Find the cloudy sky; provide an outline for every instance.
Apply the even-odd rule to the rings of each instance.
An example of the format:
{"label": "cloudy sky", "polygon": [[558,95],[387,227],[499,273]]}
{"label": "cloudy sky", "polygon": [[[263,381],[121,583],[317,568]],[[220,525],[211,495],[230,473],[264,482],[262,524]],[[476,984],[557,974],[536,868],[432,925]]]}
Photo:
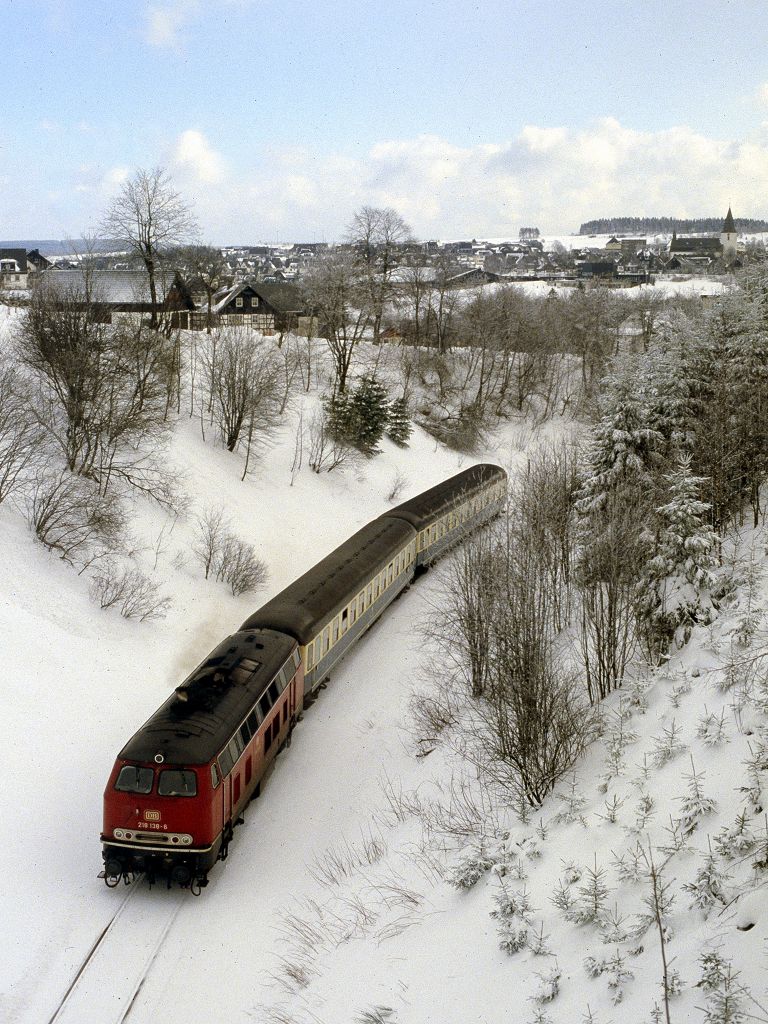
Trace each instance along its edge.
{"label": "cloudy sky", "polygon": [[735,215],[768,217],[768,8],[766,0],[370,0],[0,0],[0,239],[74,237],[96,227],[103,207],[135,167],[164,166],[196,212],[203,239],[218,243],[337,239],[360,205],[393,206],[420,237],[514,236],[521,225],[535,225],[548,233],[576,231],[583,220],[610,215],[720,215],[732,203]]}

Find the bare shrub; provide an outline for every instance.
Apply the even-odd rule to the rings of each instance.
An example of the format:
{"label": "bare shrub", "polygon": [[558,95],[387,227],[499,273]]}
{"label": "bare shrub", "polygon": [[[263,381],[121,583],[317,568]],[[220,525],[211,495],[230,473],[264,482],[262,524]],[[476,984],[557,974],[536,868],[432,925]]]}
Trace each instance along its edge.
{"label": "bare shrub", "polygon": [[29,404],[19,375],[12,367],[0,368],[0,504],[24,481],[27,472],[40,458],[45,441],[44,432],[30,413]]}
{"label": "bare shrub", "polygon": [[[529,477],[512,496],[506,520],[475,535],[458,551],[444,573],[444,593],[437,613],[424,630],[440,651],[447,671],[421,706],[421,722],[461,723],[448,734],[462,754],[494,785],[522,797],[530,806],[537,806],[572,767],[593,735],[593,716],[576,675],[563,659],[558,634],[566,614],[570,555],[569,506],[572,470],[570,457],[557,461],[551,451],[530,469]],[[559,482],[551,483],[554,464],[558,466]]]}
{"label": "bare shrub", "polygon": [[165,617],[171,605],[170,597],[160,595],[160,585],[153,582],[149,576],[134,567],[119,567],[110,560],[92,578],[90,590],[92,599],[96,601],[102,609],[117,608],[122,616],[127,619],[137,619],[141,622]]}
{"label": "bare shrub", "polygon": [[31,486],[26,499],[26,512],[28,521],[39,541],[50,550],[58,552],[62,559],[72,565],[79,563],[84,568],[97,558],[103,557],[108,547],[117,545],[124,523],[124,516],[116,500],[99,494],[95,485],[64,472],[59,475],[40,474]]}
{"label": "bare shrub", "polygon": [[317,411],[313,416],[309,425],[309,464],[314,473],[330,472],[337,468],[355,461],[358,456],[356,449],[346,442],[333,434],[329,428],[325,413]]}
{"label": "bare shrub", "polygon": [[393,477],[387,499],[391,503],[396,502],[404,489],[408,486],[408,480],[402,471],[398,469]]}
{"label": "bare shrub", "polygon": [[217,565],[224,547],[229,537],[229,522],[223,507],[211,507],[205,509],[202,514],[196,517],[195,526],[195,537],[192,547],[192,552],[203,566],[207,580],[211,571]]}
{"label": "bare shrub", "polygon": [[267,583],[268,571],[266,564],[256,556],[254,546],[229,533],[224,540],[215,558],[215,571],[217,579],[226,583],[234,596],[260,589]]}

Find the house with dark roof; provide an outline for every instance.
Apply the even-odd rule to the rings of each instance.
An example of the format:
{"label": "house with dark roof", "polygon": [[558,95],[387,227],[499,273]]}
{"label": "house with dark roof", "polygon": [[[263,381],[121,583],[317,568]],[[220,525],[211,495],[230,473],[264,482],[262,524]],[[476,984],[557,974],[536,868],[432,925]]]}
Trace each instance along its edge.
{"label": "house with dark roof", "polygon": [[0,289],[26,289],[28,282],[28,267],[26,250],[22,248],[0,248]]}
{"label": "house with dark roof", "polygon": [[[144,270],[97,270],[82,267],[69,270],[50,269],[39,276],[39,287],[44,288],[52,301],[73,302],[80,305],[91,304],[99,321],[107,323],[126,321],[137,322],[149,318],[152,311],[148,277]],[[196,309],[191,293],[179,275],[175,273],[161,273],[156,280],[159,311],[164,321],[175,327],[188,327],[191,313]]]}
{"label": "house with dark roof", "polygon": [[217,323],[228,326],[247,326],[265,333],[297,329],[301,318],[307,316],[306,303],[299,289],[290,284],[257,282],[247,280],[216,294],[212,311]]}

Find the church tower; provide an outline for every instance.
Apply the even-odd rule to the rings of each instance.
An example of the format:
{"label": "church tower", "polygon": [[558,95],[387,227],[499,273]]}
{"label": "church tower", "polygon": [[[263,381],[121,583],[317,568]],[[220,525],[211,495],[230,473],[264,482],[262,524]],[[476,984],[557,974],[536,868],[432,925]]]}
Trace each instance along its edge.
{"label": "church tower", "polygon": [[720,240],[723,251],[723,258],[726,264],[733,262],[736,258],[737,252],[737,233],[730,205],[721,231]]}

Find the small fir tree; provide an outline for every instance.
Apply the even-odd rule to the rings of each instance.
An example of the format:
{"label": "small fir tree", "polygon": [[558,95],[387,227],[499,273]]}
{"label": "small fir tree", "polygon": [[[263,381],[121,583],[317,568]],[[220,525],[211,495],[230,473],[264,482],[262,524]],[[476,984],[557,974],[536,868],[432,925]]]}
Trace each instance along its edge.
{"label": "small fir tree", "polygon": [[412,432],[412,424],[409,416],[407,403],[404,397],[393,399],[388,408],[388,416],[386,430],[387,436],[396,444],[402,447],[406,446]]}

